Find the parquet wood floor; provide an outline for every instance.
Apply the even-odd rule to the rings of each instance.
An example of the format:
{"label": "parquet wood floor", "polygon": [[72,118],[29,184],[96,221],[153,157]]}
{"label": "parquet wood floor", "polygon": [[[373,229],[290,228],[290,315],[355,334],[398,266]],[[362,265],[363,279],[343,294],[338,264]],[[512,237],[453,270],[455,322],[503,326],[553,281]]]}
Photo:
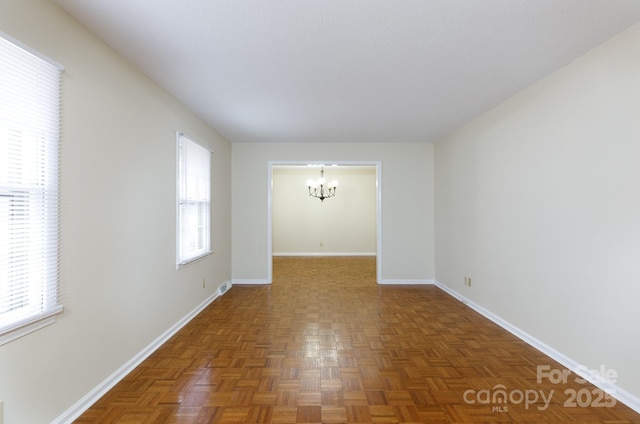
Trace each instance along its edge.
{"label": "parquet wood floor", "polygon": [[547,375],[557,376],[563,367],[433,286],[378,286],[375,282],[375,257],[328,258],[274,258],[274,283],[269,286],[234,286],[202,312],[88,410],[75,423],[547,423],[640,423],[640,415],[612,399],[599,396],[593,385],[577,383],[575,374],[568,375],[565,383],[554,384],[546,376],[538,383],[537,366],[548,366]]}

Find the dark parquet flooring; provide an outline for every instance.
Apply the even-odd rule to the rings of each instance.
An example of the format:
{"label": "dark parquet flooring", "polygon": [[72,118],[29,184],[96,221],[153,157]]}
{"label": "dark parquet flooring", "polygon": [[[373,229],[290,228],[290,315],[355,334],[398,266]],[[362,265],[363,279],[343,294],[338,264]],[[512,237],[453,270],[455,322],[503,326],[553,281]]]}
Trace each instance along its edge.
{"label": "dark parquet flooring", "polygon": [[235,286],[215,301],[75,421],[79,423],[537,423],[640,423],[640,415],[588,384],[577,382],[577,375],[569,374],[564,382],[551,382],[548,377],[538,378],[538,365],[556,376],[565,368],[433,286],[378,286],[375,282],[375,258],[361,257],[303,258],[274,258],[274,283],[267,286]]}

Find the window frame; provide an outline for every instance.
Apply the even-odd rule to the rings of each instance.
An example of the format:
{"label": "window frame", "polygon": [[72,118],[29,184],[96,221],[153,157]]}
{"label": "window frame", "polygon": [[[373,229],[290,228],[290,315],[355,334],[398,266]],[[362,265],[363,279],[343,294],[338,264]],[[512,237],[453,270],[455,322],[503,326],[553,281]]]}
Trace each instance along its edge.
{"label": "window frame", "polygon": [[[176,132],[176,146],[177,150],[176,157],[176,270],[202,259],[213,253],[212,245],[211,226],[211,168],[213,151],[181,132]],[[183,157],[184,152],[189,150],[189,146],[191,151],[199,154],[206,153],[206,160],[209,164],[204,168],[199,168],[195,171],[206,170],[206,178],[200,178],[189,171],[189,161]],[[188,250],[189,254],[185,254],[184,237],[186,232],[194,242],[193,236],[197,239],[196,243],[203,242],[203,246]],[[203,192],[197,185],[206,180],[206,199],[190,198],[186,192],[196,190],[201,196]],[[196,212],[185,216],[181,212],[185,206]],[[199,180],[194,186],[187,187],[194,179]],[[191,231],[182,225],[196,226]],[[204,161],[205,156],[199,158]],[[186,222],[189,218],[192,222]],[[192,161],[191,166],[195,167]]]}
{"label": "window frame", "polygon": [[[60,176],[59,163],[62,74],[64,69],[61,65],[4,33],[0,32],[0,41],[8,55],[2,59],[7,66],[15,65],[19,72],[8,69],[6,87],[18,88],[23,86],[30,94],[12,96],[11,110],[23,112],[3,115],[6,125],[0,128],[0,134],[5,142],[7,156],[2,159],[2,164],[11,165],[20,171],[7,171],[6,175],[0,178],[0,213],[8,214],[0,219],[7,227],[6,245],[0,247],[0,270],[6,271],[5,287],[0,287],[0,308],[5,308],[0,315],[0,346],[55,322],[57,315],[63,312],[63,307],[60,303],[59,252],[59,200]],[[23,277],[9,278],[12,274],[10,263],[17,264]],[[39,108],[38,114],[24,114],[35,105]],[[23,76],[32,76],[32,81],[21,80]],[[11,301],[12,296],[21,300],[16,303]],[[53,96],[52,100],[41,101],[48,96]],[[25,238],[30,241],[21,243]]]}

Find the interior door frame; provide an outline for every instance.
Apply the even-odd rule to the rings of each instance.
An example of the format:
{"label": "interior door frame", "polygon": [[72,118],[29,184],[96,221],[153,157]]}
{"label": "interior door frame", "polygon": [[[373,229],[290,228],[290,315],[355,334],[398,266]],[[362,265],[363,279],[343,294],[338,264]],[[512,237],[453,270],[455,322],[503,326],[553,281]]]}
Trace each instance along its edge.
{"label": "interior door frame", "polygon": [[311,161],[268,161],[268,176],[267,180],[268,184],[267,215],[267,239],[268,283],[271,284],[273,280],[273,209],[272,201],[273,189],[273,166],[298,166],[311,165],[334,164],[341,166],[374,166],[376,170],[376,280],[377,284],[381,284],[382,274],[382,188],[381,180],[382,166],[382,161],[320,161],[315,160]]}

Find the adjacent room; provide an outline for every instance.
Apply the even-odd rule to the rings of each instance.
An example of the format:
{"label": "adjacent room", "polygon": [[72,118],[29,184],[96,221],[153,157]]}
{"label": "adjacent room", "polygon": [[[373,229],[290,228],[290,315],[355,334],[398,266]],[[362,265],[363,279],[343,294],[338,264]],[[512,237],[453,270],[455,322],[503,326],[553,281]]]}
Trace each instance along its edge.
{"label": "adjacent room", "polygon": [[[380,222],[378,179],[378,164],[333,164],[272,165],[271,189],[269,190],[271,210],[271,251],[273,257],[342,256],[367,256],[376,258],[378,251],[377,235]],[[332,201],[340,191],[339,202]]]}
{"label": "adjacent room", "polygon": [[405,422],[640,422],[640,311],[634,301],[640,297],[640,2],[636,0],[402,0],[312,1],[0,0],[0,423],[143,422],[275,422],[284,423]]}

